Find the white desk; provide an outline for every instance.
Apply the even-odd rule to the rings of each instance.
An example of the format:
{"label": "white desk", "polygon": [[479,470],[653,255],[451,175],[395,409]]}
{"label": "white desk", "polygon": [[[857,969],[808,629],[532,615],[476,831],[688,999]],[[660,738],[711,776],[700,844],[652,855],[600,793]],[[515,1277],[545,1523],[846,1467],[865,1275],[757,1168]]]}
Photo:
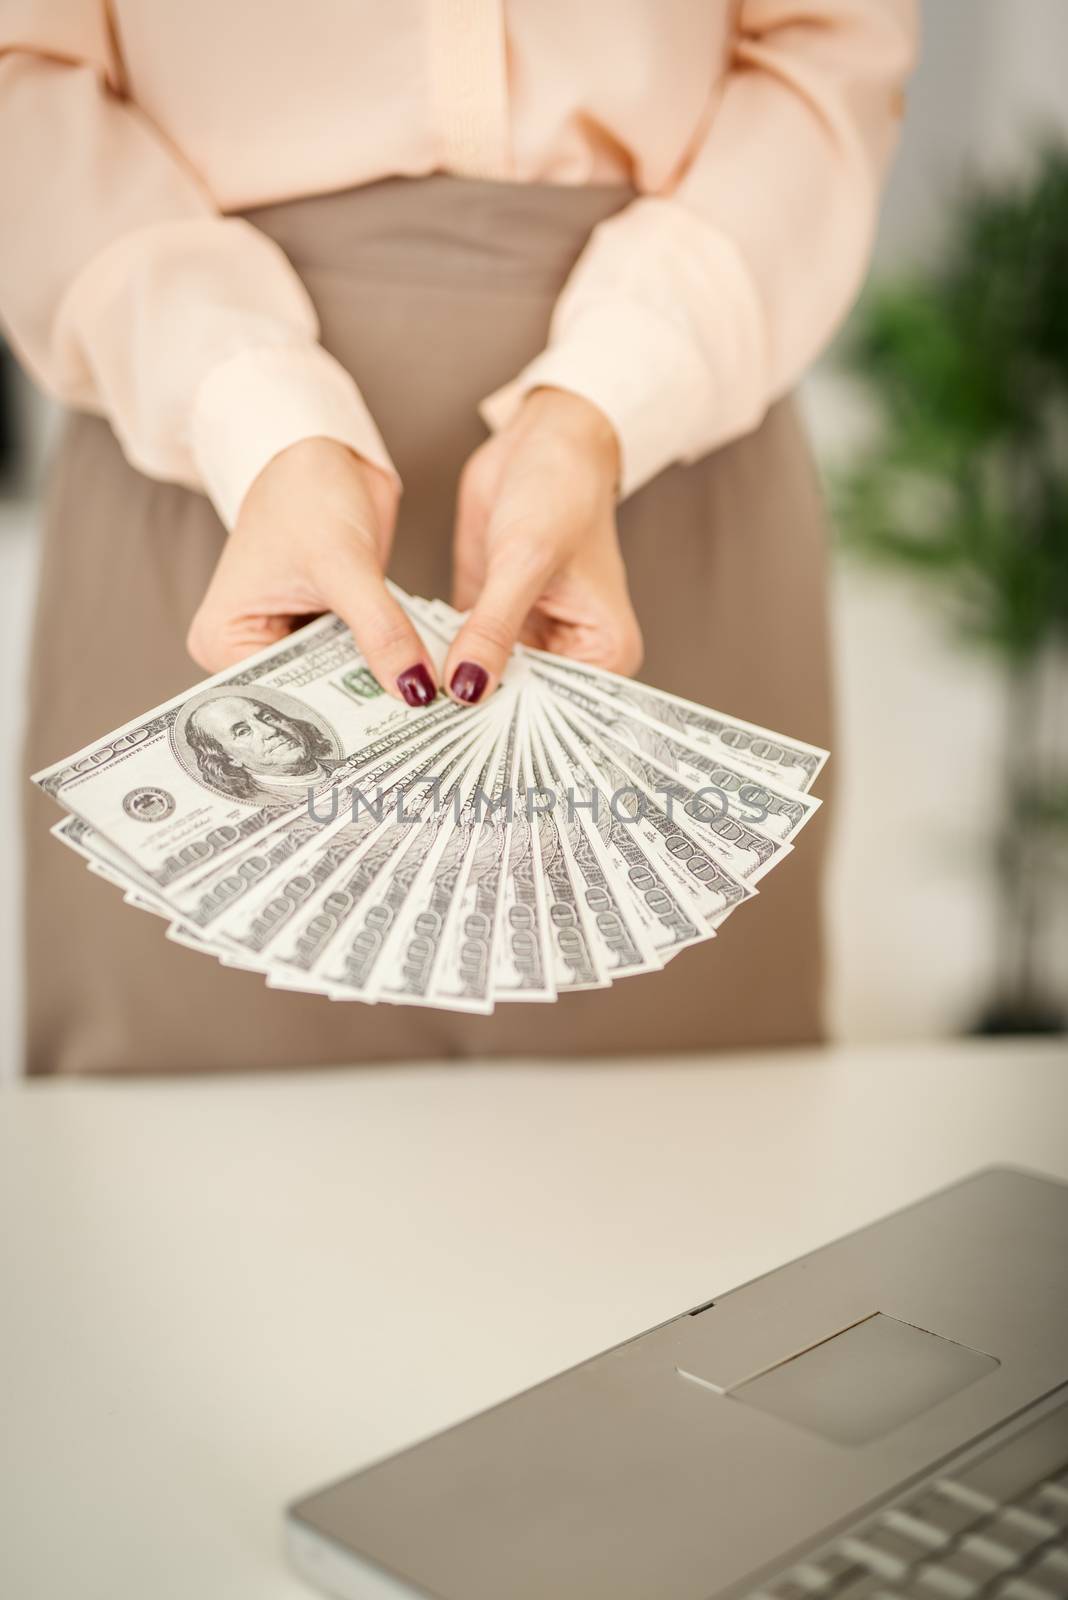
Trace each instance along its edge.
{"label": "white desk", "polygon": [[0,1595],[11,1600],[296,1600],[308,1593],[277,1554],[283,1502],[990,1162],[1008,1162],[1068,1177],[1068,1053],[1063,1042],[819,1053],[636,1065],[422,1067],[221,1081],[41,1084],[0,1093]]}

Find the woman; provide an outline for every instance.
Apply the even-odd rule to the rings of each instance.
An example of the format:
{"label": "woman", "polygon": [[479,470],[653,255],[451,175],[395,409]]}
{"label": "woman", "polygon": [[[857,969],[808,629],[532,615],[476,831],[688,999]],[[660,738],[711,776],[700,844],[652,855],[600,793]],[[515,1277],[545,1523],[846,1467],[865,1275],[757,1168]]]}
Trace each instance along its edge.
{"label": "woman", "polygon": [[[338,611],[389,691],[419,705],[436,691],[431,663],[381,575],[423,594],[449,593],[471,613],[445,664],[445,686],[463,702],[490,694],[517,635],[626,673],[640,664],[649,681],[818,743],[829,743],[823,522],[808,457],[786,394],[845,313],[862,277],[913,44],[913,0],[410,0],[340,7],[327,0],[0,0],[0,312],[29,371],[77,412],[59,454],[48,515],[31,677],[28,760],[32,771],[189,685],[194,665],[213,672],[276,639],[309,612]],[[166,943],[46,836],[54,812],[34,795],[28,831],[29,1070],[40,1073],[215,1068],[505,1052],[604,1052],[809,1041],[820,1038],[822,818],[727,938],[686,954],[643,982],[479,1020],[426,1011],[340,1007],[273,992]]]}

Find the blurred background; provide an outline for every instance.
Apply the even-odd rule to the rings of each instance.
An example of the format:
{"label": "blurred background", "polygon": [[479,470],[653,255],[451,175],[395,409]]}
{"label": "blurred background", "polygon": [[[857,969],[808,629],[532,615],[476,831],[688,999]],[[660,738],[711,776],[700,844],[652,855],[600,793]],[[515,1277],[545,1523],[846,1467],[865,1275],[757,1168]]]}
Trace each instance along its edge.
{"label": "blurred background", "polygon": [[[926,0],[923,58],[911,88],[904,138],[887,196],[870,288],[844,333],[804,386],[805,409],[836,513],[835,591],[839,732],[833,758],[839,793],[829,907],[831,946],[830,1020],[837,1039],[855,1041],[1058,1028],[1068,1015],[1068,95],[1068,6],[1061,0]],[[35,530],[56,417],[0,349],[0,646],[6,694],[0,698],[0,818],[6,839],[18,838],[23,666],[34,587]],[[0,1077],[16,1071],[21,1023],[17,863],[12,863],[0,899]]]}

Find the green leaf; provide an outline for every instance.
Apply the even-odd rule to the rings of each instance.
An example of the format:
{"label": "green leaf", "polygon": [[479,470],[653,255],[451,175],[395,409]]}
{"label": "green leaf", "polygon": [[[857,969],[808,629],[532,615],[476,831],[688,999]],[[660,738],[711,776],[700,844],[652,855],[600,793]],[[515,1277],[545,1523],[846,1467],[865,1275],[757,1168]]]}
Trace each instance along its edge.
{"label": "green leaf", "polygon": [[1047,140],[1028,178],[968,190],[957,197],[944,258],[935,268],[874,285],[856,312],[844,358],[875,400],[881,423],[876,439],[832,484],[835,514],[844,547],[855,556],[912,574],[938,590],[961,636],[983,643],[1016,662],[1032,658],[1051,638],[1068,636],[1068,149]]}

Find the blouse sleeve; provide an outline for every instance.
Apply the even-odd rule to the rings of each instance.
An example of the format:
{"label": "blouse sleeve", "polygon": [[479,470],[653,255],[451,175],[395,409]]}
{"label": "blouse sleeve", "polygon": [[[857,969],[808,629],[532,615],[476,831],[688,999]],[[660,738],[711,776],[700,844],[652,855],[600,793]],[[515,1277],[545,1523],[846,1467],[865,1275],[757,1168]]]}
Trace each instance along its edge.
{"label": "blouse sleeve", "polygon": [[870,255],[881,183],[895,143],[916,34],[916,0],[740,0],[732,62],[698,144],[667,194],[639,199],[596,228],[554,309],[548,347],[512,382],[483,402],[482,414],[492,428],[505,423],[529,389],[546,384],[581,394],[599,407],[615,425],[622,452],[622,493],[633,491],[671,462],[692,460],[757,426],[770,403],[789,389],[842,321],[859,288]]}
{"label": "blouse sleeve", "polygon": [[351,377],[318,343],[317,316],[297,275],[276,245],[244,220],[222,218],[202,185],[146,117],[126,99],[103,0],[1,0],[0,15],[0,313],[13,346],[33,376],[60,401],[107,415],[130,462],[150,476],[204,489],[229,526],[254,478],[271,457],[298,439],[325,435],[345,443],[386,472],[394,471],[382,441]]}

